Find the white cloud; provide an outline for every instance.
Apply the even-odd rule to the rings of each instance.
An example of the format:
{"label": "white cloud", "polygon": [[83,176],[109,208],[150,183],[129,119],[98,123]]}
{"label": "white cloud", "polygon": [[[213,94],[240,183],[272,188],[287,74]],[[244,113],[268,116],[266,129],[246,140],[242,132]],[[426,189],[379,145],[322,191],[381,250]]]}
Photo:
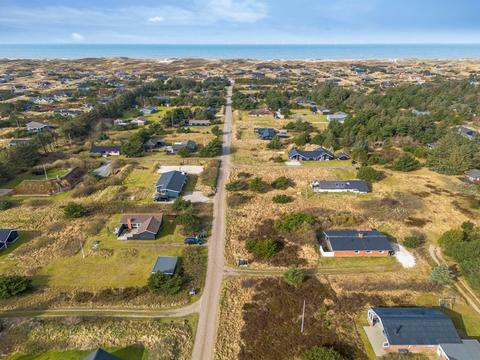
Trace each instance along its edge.
{"label": "white cloud", "polygon": [[71,34],[71,38],[76,41],[83,41],[85,38],[82,34],[75,32]]}
{"label": "white cloud", "polygon": [[268,8],[265,2],[254,0],[208,0],[207,7],[210,13],[214,15],[219,20],[228,20],[237,22],[252,23],[256,22],[268,16]]}
{"label": "white cloud", "polygon": [[148,20],[150,22],[157,23],[165,21],[165,18],[161,16],[152,16],[154,17],[149,17]]}

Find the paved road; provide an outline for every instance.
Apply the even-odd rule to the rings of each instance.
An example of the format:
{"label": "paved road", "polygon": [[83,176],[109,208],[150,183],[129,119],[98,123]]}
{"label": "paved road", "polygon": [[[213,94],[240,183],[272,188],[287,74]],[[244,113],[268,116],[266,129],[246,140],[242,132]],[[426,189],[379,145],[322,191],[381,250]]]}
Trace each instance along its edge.
{"label": "paved road", "polygon": [[206,283],[201,300],[199,320],[196,335],[192,356],[192,360],[209,360],[213,358],[218,322],[218,312],[224,268],[225,223],[226,203],[225,183],[228,178],[230,166],[230,152],[232,121],[232,113],[231,104],[232,86],[227,89],[227,104],[225,112],[223,143],[223,150],[217,188],[218,190],[214,200],[214,218],[212,231],[212,235],[209,240],[208,245],[209,250]]}

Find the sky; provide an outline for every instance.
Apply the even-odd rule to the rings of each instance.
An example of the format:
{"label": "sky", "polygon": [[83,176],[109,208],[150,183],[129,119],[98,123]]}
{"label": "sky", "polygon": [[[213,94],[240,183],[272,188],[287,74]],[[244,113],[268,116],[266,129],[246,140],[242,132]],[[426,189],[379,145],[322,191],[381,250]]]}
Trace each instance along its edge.
{"label": "sky", "polygon": [[166,44],[309,44],[460,43],[480,43],[480,0],[262,0],[138,0],[134,1],[118,0],[0,0],[0,44],[33,43]]}

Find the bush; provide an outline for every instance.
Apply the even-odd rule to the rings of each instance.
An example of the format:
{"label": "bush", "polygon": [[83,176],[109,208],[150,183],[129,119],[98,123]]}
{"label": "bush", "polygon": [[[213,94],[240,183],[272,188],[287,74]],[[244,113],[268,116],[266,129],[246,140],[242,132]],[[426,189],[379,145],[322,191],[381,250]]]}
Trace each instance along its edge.
{"label": "bush", "polygon": [[413,249],[422,246],[424,242],[424,240],[418,236],[412,235],[413,236],[406,237],[404,240],[403,244],[405,247]]}
{"label": "bush", "polygon": [[0,275],[0,298],[5,299],[10,298],[25,292],[32,288],[32,284],[31,279],[21,276],[10,276]]}
{"label": "bush", "polygon": [[344,360],[345,358],[335,350],[333,348],[319,347],[314,347],[301,355],[301,360]]}
{"label": "bush", "polygon": [[65,217],[70,219],[83,217],[87,215],[87,212],[86,208],[82,205],[77,203],[71,202],[66,205],[64,209],[64,213]]}
{"label": "bush", "polygon": [[216,138],[212,140],[209,143],[199,151],[199,156],[204,157],[215,157],[221,155],[222,151],[222,142],[220,139]]}
{"label": "bush", "polygon": [[185,210],[186,210],[192,207],[192,203],[190,201],[186,200],[182,197],[177,197],[179,198],[176,198],[172,206],[174,210],[178,211]]}
{"label": "bush", "polygon": [[290,179],[284,176],[278,178],[271,183],[271,186],[275,189],[280,189],[284,190],[291,186],[292,184],[292,183]]}
{"label": "bush", "polygon": [[441,286],[445,286],[451,284],[454,280],[454,276],[451,271],[447,266],[443,265],[440,265],[433,268],[431,273],[430,276],[430,280],[435,284]]}
{"label": "bush", "polygon": [[254,254],[257,258],[266,259],[270,258],[277,253],[280,249],[279,243],[273,240],[269,239],[261,239],[259,240],[247,240],[245,246],[246,250],[250,253]]}
{"label": "bush", "polygon": [[308,132],[304,132],[306,133],[303,133],[294,138],[294,143],[298,146],[303,146],[310,142],[310,136]]}
{"label": "bush", "polygon": [[225,190],[234,192],[235,191],[239,191],[246,190],[248,187],[248,183],[242,180],[237,180],[232,182],[231,182],[224,187],[227,189]]}
{"label": "bush", "polygon": [[272,199],[272,200],[274,203],[283,204],[289,203],[293,201],[293,199],[292,197],[287,195],[282,194],[280,195],[275,195]]}
{"label": "bush", "polygon": [[272,149],[270,150],[279,149],[282,147],[282,144],[280,140],[276,137],[270,141],[267,145],[267,149]]}
{"label": "bush", "polygon": [[200,232],[202,229],[202,220],[198,216],[193,213],[193,208],[189,208],[185,213],[176,217],[175,222],[178,225],[182,225],[184,234],[189,235]]}
{"label": "bush", "polygon": [[177,153],[180,157],[185,158],[189,157],[190,155],[190,153],[188,149],[186,148],[181,148],[181,149],[177,151]]}
{"label": "bush", "polygon": [[6,210],[12,208],[14,204],[12,201],[8,200],[0,200],[0,211]]}
{"label": "bush", "polygon": [[249,184],[249,188],[250,190],[255,192],[262,193],[267,191],[267,184],[263,181],[261,177],[255,177],[255,178],[251,180]]}
{"label": "bush", "polygon": [[275,163],[281,163],[285,162],[284,158],[280,155],[277,156],[270,159]]}
{"label": "bush", "polygon": [[315,218],[311,215],[299,212],[299,213],[288,214],[283,216],[279,219],[275,221],[274,226],[275,229],[281,231],[289,233],[294,231],[298,229],[302,225],[305,223],[312,224],[312,225],[316,222]]}
{"label": "bush", "polygon": [[223,133],[219,126],[217,125],[216,125],[212,127],[211,132],[213,135],[218,136],[222,135]]}
{"label": "bush", "polygon": [[[474,199],[471,199],[469,203],[470,207],[470,208],[475,209],[480,209],[480,199],[476,198],[472,198]],[[1,203],[0,205],[0,210],[1,208]]]}
{"label": "bush", "polygon": [[412,155],[408,154],[404,154],[395,160],[392,165],[392,169],[399,171],[408,172],[416,170],[420,168],[421,166],[419,161],[415,159]]}
{"label": "bush", "polygon": [[358,170],[357,174],[357,178],[371,183],[376,182],[381,180],[385,177],[384,176],[383,172],[375,170],[374,168],[367,166],[363,166]]}
{"label": "bush", "polygon": [[161,272],[157,272],[150,275],[147,286],[152,291],[156,293],[173,295],[178,293],[181,289],[182,285],[182,278],[177,274],[170,276],[166,275]]}
{"label": "bush", "polygon": [[284,282],[288,284],[296,287],[299,286],[303,282],[305,278],[305,274],[303,270],[296,268],[290,268],[283,274],[283,278]]}

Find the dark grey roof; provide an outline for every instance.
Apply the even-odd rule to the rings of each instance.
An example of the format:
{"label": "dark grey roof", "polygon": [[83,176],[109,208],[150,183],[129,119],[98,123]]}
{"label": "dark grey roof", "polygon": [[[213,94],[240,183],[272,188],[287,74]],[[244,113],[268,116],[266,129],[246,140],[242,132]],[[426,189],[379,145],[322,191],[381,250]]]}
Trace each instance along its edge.
{"label": "dark grey roof", "polygon": [[366,193],[370,191],[369,185],[365,181],[359,180],[349,180],[345,181],[333,180],[323,180],[319,181],[312,182],[312,187],[321,189],[330,190],[357,190],[355,191]]}
{"label": "dark grey roof", "polygon": [[382,233],[376,230],[367,230],[363,231],[357,230],[327,230],[323,232],[324,237],[329,241],[332,251],[393,251],[393,249],[389,242],[387,237]]}
{"label": "dark grey roof", "polygon": [[175,170],[167,172],[162,174],[156,184],[157,189],[162,189],[176,192],[180,193],[182,190],[185,183],[187,179],[187,175],[185,173]]}
{"label": "dark grey roof", "polygon": [[12,232],[17,230],[15,229],[0,229],[0,242],[6,242],[11,233]]}
{"label": "dark grey roof", "polygon": [[465,171],[465,175],[466,175],[473,178],[480,178],[480,169],[473,169]]}
{"label": "dark grey roof", "polygon": [[114,151],[120,151],[121,147],[119,146],[94,146],[96,145],[92,146],[91,151],[93,153],[98,153]]}
{"label": "dark grey roof", "polygon": [[306,151],[298,150],[297,148],[293,148],[293,149],[289,151],[288,156],[290,158],[297,156],[299,156],[306,159],[317,159],[323,157],[327,157],[332,159],[335,157],[334,156],[331,152],[327,150],[322,147],[312,151]]}
{"label": "dark grey roof", "polygon": [[440,344],[440,346],[443,351],[448,357],[449,360],[480,360],[480,343],[476,340],[469,339],[471,340],[462,340],[462,344]]}
{"label": "dark grey roof", "polygon": [[385,335],[390,345],[437,345],[443,343],[461,343],[461,340],[450,318],[444,313],[438,309],[418,307],[420,308],[371,308],[379,317],[383,326]]}
{"label": "dark grey roof", "polygon": [[272,139],[276,136],[276,132],[275,129],[271,128],[259,128],[255,130],[258,136],[263,139]]}
{"label": "dark grey roof", "polygon": [[120,358],[111,354],[100,348],[99,348],[83,359],[86,360],[121,360]]}
{"label": "dark grey roof", "polygon": [[185,148],[190,151],[194,151],[196,149],[197,145],[194,141],[190,140],[185,141],[172,144],[172,149],[175,151]]}
{"label": "dark grey roof", "polygon": [[177,257],[173,256],[162,256],[158,257],[154,266],[152,270],[152,273],[161,272],[165,274],[166,275],[172,275],[176,272],[175,271],[178,259]]}

